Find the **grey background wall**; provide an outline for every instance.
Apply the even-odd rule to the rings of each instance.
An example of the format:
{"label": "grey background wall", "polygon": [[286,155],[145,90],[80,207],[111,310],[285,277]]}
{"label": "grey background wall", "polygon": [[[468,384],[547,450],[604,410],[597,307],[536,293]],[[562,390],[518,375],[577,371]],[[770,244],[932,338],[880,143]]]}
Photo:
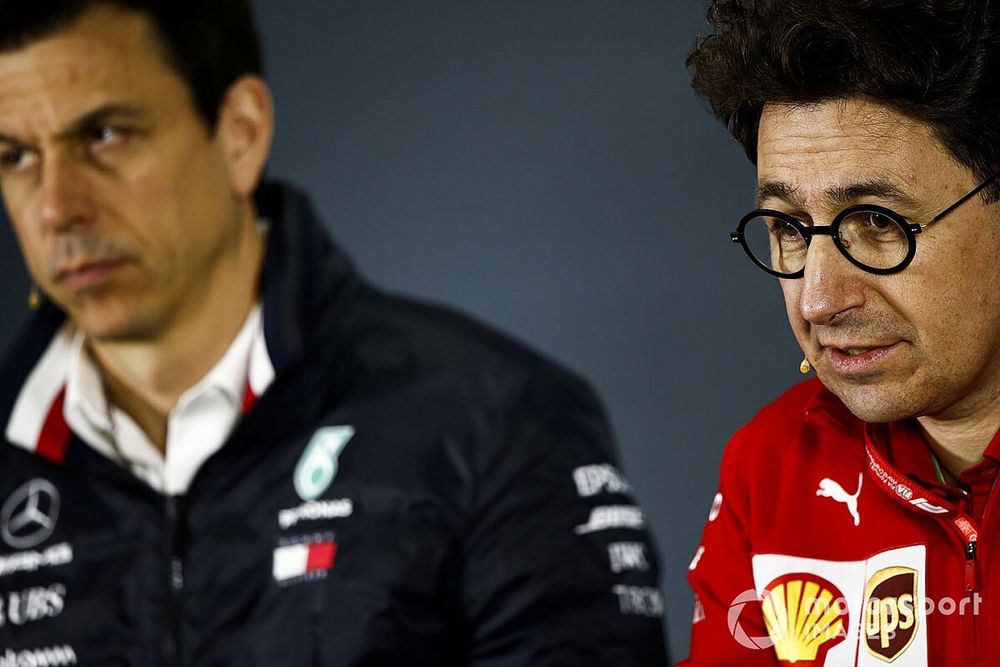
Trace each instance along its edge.
{"label": "grey background wall", "polygon": [[[753,170],[737,147],[690,93],[683,55],[705,23],[703,0],[258,0],[258,19],[266,40],[269,77],[277,102],[278,131],[270,171],[308,188],[332,231],[370,277],[389,288],[453,304],[516,335],[588,377],[605,400],[618,436],[622,459],[659,543],[671,643],[675,658],[686,656],[692,600],[684,578],[716,488],[718,459],[727,437],[765,403],[797,379],[798,351],[786,326],[777,284],[751,266],[727,234],[752,203]],[[0,343],[6,343],[24,317],[27,282],[7,225],[1,225],[0,274],[6,289],[0,308]]]}

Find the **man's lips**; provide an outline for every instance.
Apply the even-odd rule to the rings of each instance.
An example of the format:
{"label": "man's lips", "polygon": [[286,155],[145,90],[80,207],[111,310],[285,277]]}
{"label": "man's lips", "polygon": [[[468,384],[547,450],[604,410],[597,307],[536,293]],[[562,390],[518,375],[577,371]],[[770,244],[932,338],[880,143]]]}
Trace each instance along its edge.
{"label": "man's lips", "polygon": [[840,345],[825,345],[822,350],[828,361],[831,369],[840,376],[856,376],[872,372],[890,356],[902,346],[902,342],[895,342],[878,345],[847,343]]}
{"label": "man's lips", "polygon": [[57,283],[64,285],[73,290],[80,290],[95,286],[106,281],[114,272],[126,264],[128,260],[122,259],[110,259],[78,263],[58,271],[56,278]]}

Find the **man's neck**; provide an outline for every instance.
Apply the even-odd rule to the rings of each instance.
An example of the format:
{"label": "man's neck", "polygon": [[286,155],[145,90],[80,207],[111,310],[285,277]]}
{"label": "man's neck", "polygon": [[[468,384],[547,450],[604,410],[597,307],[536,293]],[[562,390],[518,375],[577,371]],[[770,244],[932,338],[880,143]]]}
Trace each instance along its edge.
{"label": "man's neck", "polygon": [[263,234],[255,230],[243,236],[240,246],[221,260],[211,280],[206,281],[197,298],[186,302],[168,326],[154,337],[139,341],[87,341],[88,348],[100,370],[109,401],[130,416],[161,452],[165,453],[169,415],[184,392],[196,384],[217,364],[238,334],[257,300],[257,281],[263,261],[265,244]]}
{"label": "man's neck", "polygon": [[1000,425],[1000,409],[958,419],[943,420],[927,416],[917,418],[934,453],[942,465],[956,478],[965,470],[977,464],[982,460],[985,450],[996,434]]}

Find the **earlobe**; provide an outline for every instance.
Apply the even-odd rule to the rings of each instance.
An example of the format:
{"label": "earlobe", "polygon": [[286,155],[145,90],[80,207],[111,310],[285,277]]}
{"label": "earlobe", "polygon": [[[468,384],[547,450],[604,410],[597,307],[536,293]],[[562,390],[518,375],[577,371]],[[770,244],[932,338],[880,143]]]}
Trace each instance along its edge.
{"label": "earlobe", "polygon": [[231,186],[235,195],[249,197],[256,188],[268,156],[274,129],[273,104],[269,89],[263,79],[255,75],[245,75],[236,80],[227,91],[220,113],[217,133],[220,140],[228,170]]}

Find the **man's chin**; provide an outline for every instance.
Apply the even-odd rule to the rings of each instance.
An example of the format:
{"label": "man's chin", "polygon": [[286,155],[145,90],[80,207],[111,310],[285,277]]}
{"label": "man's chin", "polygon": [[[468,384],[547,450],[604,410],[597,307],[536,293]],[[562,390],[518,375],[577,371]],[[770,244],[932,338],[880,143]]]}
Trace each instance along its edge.
{"label": "man's chin", "polygon": [[828,389],[837,396],[849,411],[863,421],[874,423],[897,421],[915,416],[919,408],[912,404],[912,394],[880,385],[857,385],[841,386],[824,382]]}
{"label": "man's chin", "polygon": [[82,312],[71,313],[70,317],[76,326],[84,332],[90,340],[100,343],[113,343],[136,342],[149,339],[157,327],[149,325],[149,319],[141,316],[133,310],[115,309],[88,309]]}

